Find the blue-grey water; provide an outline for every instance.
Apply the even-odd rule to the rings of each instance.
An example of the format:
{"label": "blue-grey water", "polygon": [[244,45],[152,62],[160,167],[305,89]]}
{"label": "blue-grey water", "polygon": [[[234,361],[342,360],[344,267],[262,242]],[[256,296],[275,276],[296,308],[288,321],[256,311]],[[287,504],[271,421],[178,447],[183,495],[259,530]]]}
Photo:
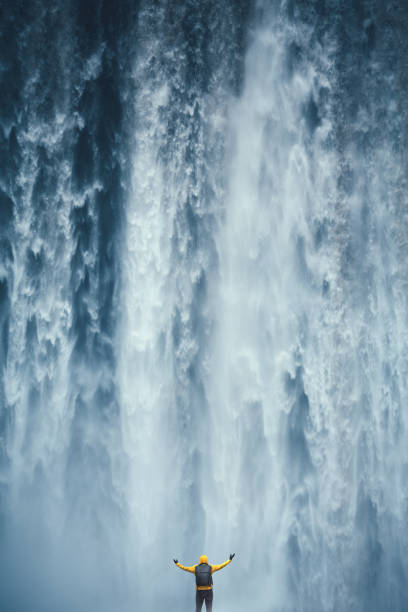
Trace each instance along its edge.
{"label": "blue-grey water", "polygon": [[407,612],[408,600],[408,6],[404,0],[119,0],[16,0],[0,7],[0,609],[5,612],[120,612],[194,609],[194,578],[173,566],[173,557],[190,566],[204,553],[216,564],[237,552],[232,564],[214,576],[214,609],[234,612]]}

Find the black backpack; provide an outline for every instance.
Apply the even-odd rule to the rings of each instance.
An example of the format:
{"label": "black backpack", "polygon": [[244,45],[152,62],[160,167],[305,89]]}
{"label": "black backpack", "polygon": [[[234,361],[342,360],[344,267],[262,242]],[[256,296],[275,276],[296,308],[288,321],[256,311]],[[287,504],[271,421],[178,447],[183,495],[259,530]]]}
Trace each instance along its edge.
{"label": "black backpack", "polygon": [[195,569],[196,585],[202,587],[206,586],[210,586],[213,584],[211,572],[211,566],[205,563],[200,563],[202,564],[197,565]]}

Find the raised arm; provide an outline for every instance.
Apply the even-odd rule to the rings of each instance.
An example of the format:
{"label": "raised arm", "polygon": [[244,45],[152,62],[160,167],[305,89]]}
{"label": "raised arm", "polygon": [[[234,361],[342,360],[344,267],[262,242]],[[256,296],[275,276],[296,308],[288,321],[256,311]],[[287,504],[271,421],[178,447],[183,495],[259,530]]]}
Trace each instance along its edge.
{"label": "raised arm", "polygon": [[223,568],[230,563],[235,555],[235,553],[234,553],[230,555],[229,559],[225,562],[221,564],[217,565],[211,565],[211,573],[213,573]]}
{"label": "raised arm", "polygon": [[178,561],[179,560],[173,559],[174,563],[181,569],[188,572],[193,573],[195,573],[195,569],[196,565],[191,566],[189,567],[181,565]]}

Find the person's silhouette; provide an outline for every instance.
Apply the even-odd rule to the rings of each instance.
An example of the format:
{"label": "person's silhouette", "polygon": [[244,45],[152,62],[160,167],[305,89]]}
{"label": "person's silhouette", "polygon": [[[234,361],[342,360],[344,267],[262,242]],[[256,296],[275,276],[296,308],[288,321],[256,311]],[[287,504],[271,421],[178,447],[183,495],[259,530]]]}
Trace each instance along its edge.
{"label": "person's silhouette", "polygon": [[230,563],[235,555],[235,553],[231,553],[227,561],[218,565],[210,565],[208,562],[208,558],[205,554],[201,556],[198,564],[188,567],[180,564],[177,559],[174,559],[174,563],[182,570],[195,574],[196,582],[196,612],[200,612],[204,601],[205,600],[207,612],[212,612],[213,592],[212,588],[213,584],[212,574],[216,571],[220,570]]}

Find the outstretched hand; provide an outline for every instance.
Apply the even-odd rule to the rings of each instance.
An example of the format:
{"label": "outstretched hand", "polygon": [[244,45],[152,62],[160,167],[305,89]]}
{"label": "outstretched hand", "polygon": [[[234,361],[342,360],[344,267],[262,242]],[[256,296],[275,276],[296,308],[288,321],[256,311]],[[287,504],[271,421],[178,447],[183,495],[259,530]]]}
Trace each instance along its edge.
{"label": "outstretched hand", "polygon": [[231,553],[229,557],[230,561],[232,561],[233,557],[234,559],[235,553]]}
{"label": "outstretched hand", "polygon": [[178,560],[177,559],[173,559],[174,563],[177,564],[178,562]]}

